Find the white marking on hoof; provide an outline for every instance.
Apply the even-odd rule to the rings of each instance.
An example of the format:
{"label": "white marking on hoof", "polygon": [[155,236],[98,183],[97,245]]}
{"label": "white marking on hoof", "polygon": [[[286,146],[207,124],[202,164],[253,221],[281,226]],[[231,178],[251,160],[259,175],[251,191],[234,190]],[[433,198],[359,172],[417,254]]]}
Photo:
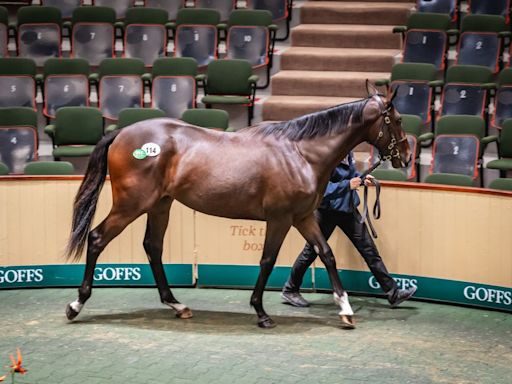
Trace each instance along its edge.
{"label": "white marking on hoof", "polygon": [[82,305],[78,300],[78,299],[71,303],[70,302],[70,306],[76,313],[80,313],[80,312],[83,307],[83,303]]}
{"label": "white marking on hoof", "polygon": [[333,295],[335,303],[340,306],[341,310],[339,313],[340,316],[345,315],[349,316],[353,316],[355,314],[354,313],[349,302],[348,295],[345,291],[341,297],[339,296],[334,292]]}
{"label": "white marking on hoof", "polygon": [[179,313],[180,312],[184,310],[187,306],[183,304],[179,303],[164,303],[169,306],[177,312]]}

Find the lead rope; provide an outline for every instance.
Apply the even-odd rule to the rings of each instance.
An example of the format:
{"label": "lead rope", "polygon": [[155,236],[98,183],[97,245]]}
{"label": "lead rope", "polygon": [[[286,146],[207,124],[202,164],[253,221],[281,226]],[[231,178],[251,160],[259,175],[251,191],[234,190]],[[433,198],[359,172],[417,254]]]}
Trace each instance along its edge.
{"label": "lead rope", "polygon": [[[360,177],[364,187],[363,202],[363,211],[360,217],[355,217],[361,225],[366,221],[371,232],[373,238],[378,238],[377,232],[374,227],[369,214],[368,203],[368,186],[364,185],[364,181],[368,175],[380,165],[381,161],[380,158],[375,164],[363,173]],[[376,193],[376,198],[373,209],[373,216],[375,220],[379,219],[381,214],[380,199],[380,193],[381,187],[380,183],[377,179],[373,179],[373,181]],[[358,211],[354,206],[354,214]]]}

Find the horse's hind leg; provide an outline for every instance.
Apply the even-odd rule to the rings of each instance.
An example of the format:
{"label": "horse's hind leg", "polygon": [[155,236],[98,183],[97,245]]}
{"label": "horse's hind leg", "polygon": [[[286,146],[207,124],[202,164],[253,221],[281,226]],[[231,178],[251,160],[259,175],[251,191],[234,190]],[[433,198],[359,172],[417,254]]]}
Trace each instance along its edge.
{"label": "horse's hind leg", "polygon": [[113,207],[106,219],[90,232],[88,238],[86,263],[86,267],[83,281],[78,291],[78,299],[67,305],[66,312],[67,318],[70,320],[74,319],[80,312],[84,304],[91,297],[94,272],[98,257],[111,240],[121,233],[124,229],[128,225],[141,214],[134,209],[128,210],[121,210]]}
{"label": "horse's hind leg", "polygon": [[292,225],[285,220],[277,221],[273,220],[267,222],[267,229],[262,258],[260,262],[260,271],[250,302],[255,309],[258,317],[258,326],[262,328],[273,328],[275,325],[274,321],[267,315],[263,308],[262,300],[263,294],[268,278],[272,271],[283,241],[287,233],[291,226]]}
{"label": "horse's hind leg", "polygon": [[340,306],[341,310],[339,313],[340,318],[345,328],[355,328],[355,323],[353,319],[353,311],[350,305],[346,291],[343,288],[341,281],[337,272],[336,263],[332,250],[325,239],[313,214],[305,219],[294,225],[304,237],[308,243],[312,246],[319,255],[327,270],[334,293],[333,293],[335,302]]}
{"label": "horse's hind leg", "polygon": [[148,214],[147,225],[143,244],[155,279],[160,296],[161,302],[171,307],[177,312],[176,316],[183,319],[192,317],[192,312],[188,307],[176,300],[171,291],[163,268],[162,262],[163,242],[166,229],[168,225],[170,207],[172,203],[172,199],[168,198],[164,198],[158,202]]}

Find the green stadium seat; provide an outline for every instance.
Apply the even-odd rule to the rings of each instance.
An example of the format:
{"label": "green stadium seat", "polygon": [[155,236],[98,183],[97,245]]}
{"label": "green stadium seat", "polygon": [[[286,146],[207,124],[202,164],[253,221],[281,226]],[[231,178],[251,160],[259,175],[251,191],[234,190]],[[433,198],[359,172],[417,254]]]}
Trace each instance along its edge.
{"label": "green stadium seat", "polygon": [[390,181],[398,181],[403,182],[408,181],[407,177],[404,172],[394,169],[376,169],[371,173],[375,178],[379,180]]}
{"label": "green stadium seat", "polygon": [[501,128],[504,121],[512,117],[512,68],[507,68],[501,71],[497,79],[497,84],[498,82],[496,93],[494,99],[494,112],[492,118],[491,125],[497,128]]}
{"label": "green stadium seat", "polygon": [[101,113],[97,108],[87,107],[63,107],[57,111],[54,123],[45,127],[45,131],[52,139],[54,148],[53,153],[54,158],[58,160],[62,157],[78,157],[89,156],[97,143],[101,138],[103,134],[103,119]]}
{"label": "green stadium seat", "polygon": [[92,75],[94,80],[98,86],[98,103],[104,117],[113,120],[117,120],[119,112],[125,108],[135,108],[143,106],[143,101],[144,85],[142,76],[145,70],[144,62],[140,59],[132,58],[113,58],[109,59],[104,59],[100,64],[97,74]]}
{"label": "green stadium seat", "polygon": [[501,190],[512,191],[512,178],[498,178],[494,180],[489,184],[489,188],[494,189]]}
{"label": "green stadium seat", "polygon": [[223,110],[217,109],[189,109],[184,112],[181,118],[184,121],[190,124],[206,128],[210,128],[222,130],[227,130],[229,126],[229,116],[227,112]]}
{"label": "green stadium seat", "polygon": [[462,20],[461,27],[461,32],[457,49],[457,57],[456,64],[461,65],[477,65],[484,66],[490,69],[495,73],[498,72],[502,64],[502,57],[505,38],[509,39],[511,34],[504,17],[497,15],[470,14],[465,16]]}
{"label": "green stadium seat", "polygon": [[216,60],[218,56],[217,47],[218,49],[218,26],[220,22],[220,14],[217,10],[211,9],[205,9],[183,8],[178,11],[176,22],[172,23],[171,27],[174,31],[174,57],[193,57],[201,67],[208,65],[211,61]]}
{"label": "green stadium seat", "polygon": [[180,118],[184,111],[196,107],[197,87],[197,80],[204,78],[204,75],[197,76],[198,68],[196,60],[192,58],[184,57],[178,57],[174,58],[160,58],[155,61],[152,70],[152,85],[151,89],[152,93],[152,107],[160,109],[164,111],[168,117],[176,118]]}
{"label": "green stadium seat", "polygon": [[486,111],[489,101],[489,89],[495,88],[493,81],[493,74],[490,69],[482,66],[470,65],[457,65],[449,68],[446,74],[445,83],[441,97],[441,106],[439,112],[439,116],[450,115],[467,115],[480,116],[487,122]]}
{"label": "green stadium seat", "polygon": [[393,32],[402,34],[404,45],[402,62],[409,63],[429,63],[435,65],[437,69],[444,70],[447,64],[447,51],[449,47],[449,36],[457,35],[458,30],[451,30],[451,18],[448,14],[422,13],[414,13],[408,18],[407,25],[393,28]]}
{"label": "green stadium seat", "polygon": [[37,156],[38,139],[37,130],[37,114],[33,109],[26,107],[12,107],[8,108],[0,108],[0,161],[6,165],[10,173],[21,174],[26,163],[34,160]]}
{"label": "green stadium seat", "polygon": [[217,10],[220,14],[220,21],[227,21],[232,11],[234,11],[236,6],[236,0],[194,0],[192,5],[196,8],[209,9],[213,9]]}
{"label": "green stadium seat", "polygon": [[75,171],[72,163],[64,161],[36,161],[27,163],[24,169],[24,174],[27,175],[73,175]]}
{"label": "green stadium seat", "polygon": [[452,185],[457,186],[469,187],[473,187],[473,181],[471,177],[465,175],[444,173],[434,174],[428,175],[426,179],[425,178],[425,183],[434,184]]}
{"label": "green stadium seat", "polygon": [[36,110],[36,100],[37,86],[35,77],[37,68],[35,63],[32,59],[24,58],[0,58],[0,107],[29,107]]}
{"label": "green stadium seat", "polygon": [[158,8],[163,9],[167,11],[169,16],[169,20],[176,20],[177,14],[179,10],[185,7],[185,0],[144,0],[144,6],[151,8]]}
{"label": "green stadium seat", "polygon": [[0,176],[3,175],[8,175],[9,173],[9,168],[4,163],[0,162]]}
{"label": "green stadium seat", "polygon": [[41,0],[41,5],[46,6],[51,6],[59,9],[61,13],[63,19],[70,19],[74,10],[82,4],[82,0]]}
{"label": "green stadium seat", "polygon": [[222,60],[217,60],[208,64],[205,88],[205,95],[201,100],[208,108],[215,104],[242,105],[248,106],[248,125],[251,125],[254,112],[254,107],[257,81],[258,77],[252,74],[252,68],[250,63],[245,60],[231,60],[226,59]]}
{"label": "green stadium seat", "polygon": [[254,69],[266,67],[266,83],[259,88],[264,88],[268,87],[270,80],[270,73],[273,63],[273,54],[276,36],[277,26],[272,23],[272,15],[269,11],[263,10],[246,10],[242,9],[233,11],[229,17],[226,44],[226,59],[241,59],[248,60]]}
{"label": "green stadium seat", "polygon": [[443,84],[443,81],[437,81],[438,72],[436,68],[433,64],[423,63],[401,63],[393,66],[390,79],[383,79],[376,81],[376,85],[386,85],[392,90],[397,92],[394,101],[394,106],[400,114],[406,114],[419,116],[426,127],[430,124],[433,110],[434,94],[434,88]]}
{"label": "green stadium seat", "polygon": [[115,10],[117,19],[123,19],[127,13],[128,9],[135,6],[135,0],[92,0],[92,5],[97,6],[109,7]]}
{"label": "green stadium seat", "polygon": [[47,60],[44,65],[43,73],[44,79],[44,95],[43,97],[44,101],[43,114],[49,118],[54,118],[57,110],[62,107],[69,106],[89,106],[89,65],[87,61],[83,59],[71,59],[67,58],[57,59],[53,58]]}
{"label": "green stadium seat", "polygon": [[168,34],[166,25],[169,19],[169,16],[166,10],[158,8],[147,8],[139,7],[128,9],[124,21],[124,48],[123,57],[142,59],[147,67],[151,67],[156,59],[166,55],[168,39]]}
{"label": "green stadium seat", "polygon": [[9,22],[8,17],[9,17],[7,8],[0,6],[0,58],[9,56],[8,48],[9,34]]}
{"label": "green stadium seat", "polygon": [[503,124],[499,137],[497,138],[498,146],[498,154],[499,158],[497,160],[493,160],[487,163],[486,168],[491,169],[500,170],[501,177],[505,177],[507,171],[512,171],[512,119],[507,119]]}
{"label": "green stadium seat", "polygon": [[143,108],[124,108],[119,114],[119,118],[117,124],[108,126],[105,131],[107,133],[113,131],[117,129],[121,129],[137,122],[150,119],[156,118],[160,118],[165,117],[165,113],[161,110],[157,109]]}
{"label": "green stadium seat", "polygon": [[71,45],[71,57],[86,59],[91,66],[98,66],[104,58],[112,58],[115,54],[115,30],[116,14],[113,8],[97,6],[92,7],[88,6],[76,8],[73,12],[72,18]]}
{"label": "green stadium seat", "polygon": [[32,58],[38,66],[42,67],[46,59],[53,57],[62,57],[61,49],[62,35],[61,29],[62,25],[62,19],[60,10],[58,8],[49,6],[25,6],[20,8],[17,13],[17,44],[18,56]]}

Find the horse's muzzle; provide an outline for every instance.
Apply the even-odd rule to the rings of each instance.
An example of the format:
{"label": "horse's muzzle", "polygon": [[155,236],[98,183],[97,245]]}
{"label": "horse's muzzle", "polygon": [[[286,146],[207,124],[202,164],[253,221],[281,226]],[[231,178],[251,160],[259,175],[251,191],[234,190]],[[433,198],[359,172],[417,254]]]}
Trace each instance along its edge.
{"label": "horse's muzzle", "polygon": [[411,162],[412,160],[412,154],[408,154],[410,155],[407,157],[405,161],[402,161],[403,165],[403,168],[407,168]]}

